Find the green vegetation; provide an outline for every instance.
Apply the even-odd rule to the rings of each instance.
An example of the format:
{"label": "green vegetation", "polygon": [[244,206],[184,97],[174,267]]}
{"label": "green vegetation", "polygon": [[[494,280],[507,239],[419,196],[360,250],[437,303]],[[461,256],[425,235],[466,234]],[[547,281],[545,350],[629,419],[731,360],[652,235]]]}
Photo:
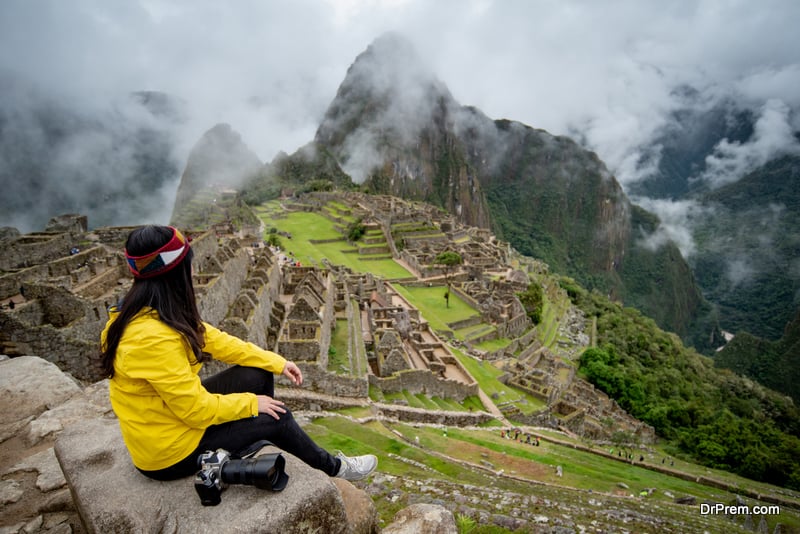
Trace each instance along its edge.
{"label": "green vegetation", "polygon": [[415,306],[429,323],[432,329],[438,332],[453,332],[448,324],[478,315],[477,311],[464,301],[456,294],[451,295],[449,307],[444,305],[444,295],[448,290],[441,286],[415,286],[395,284],[395,289]]}
{"label": "green vegetation", "polygon": [[270,203],[260,207],[256,212],[269,227],[291,235],[292,239],[283,239],[285,253],[305,265],[321,265],[324,258],[333,264],[347,267],[357,272],[370,272],[388,279],[399,279],[412,277],[409,272],[389,257],[382,259],[372,259],[367,256],[358,254],[358,248],[347,243],[345,237],[331,220],[316,212],[291,212],[281,213],[279,217],[275,217],[277,203]]}
{"label": "green vegetation", "polygon": [[366,229],[360,218],[349,225],[347,231],[347,239],[352,242],[360,240],[362,236],[364,236]]}
{"label": "green vegetation", "polygon": [[508,338],[494,338],[496,339],[491,339],[474,344],[475,347],[481,350],[492,352],[502,349],[508,346],[512,340]]}
{"label": "green vegetation", "polygon": [[620,403],[630,414],[652,425],[660,436],[667,438],[677,450],[682,451],[707,466],[729,470],[746,477],[800,490],[800,438],[800,414],[791,400],[731,373],[715,369],[711,360],[683,346],[678,338],[659,329],[652,320],[633,309],[620,307],[594,292],[578,291],[574,301],[589,315],[597,318],[598,348],[588,350],[581,356],[580,369],[587,379]]}
{"label": "green vegetation", "polygon": [[738,333],[724,348],[715,355],[714,360],[716,366],[731,369],[743,375],[754,379],[768,387],[790,395],[796,403],[800,403],[800,332],[800,309],[794,319],[786,328],[783,337],[777,342],[771,342],[743,332]]}
{"label": "green vegetation", "polygon": [[[341,449],[351,454],[378,454],[380,472],[397,477],[397,481],[418,481],[436,497],[445,488],[487,488],[523,495],[535,494],[537,498],[578,506],[573,520],[579,523],[591,521],[596,508],[585,501],[590,498],[597,500],[614,499],[612,506],[644,506],[648,511],[658,510],[658,515],[671,524],[684,525],[685,531],[731,531],[732,524],[726,516],[700,516],[697,507],[673,505],[674,496],[691,496],[700,501],[734,503],[734,493],[680,478],[573,447],[577,443],[561,434],[545,431],[537,434],[542,438],[538,447],[501,437],[499,429],[475,430],[448,427],[446,433],[436,427],[383,422],[357,423],[343,417],[325,417],[305,426],[305,430],[327,450]],[[392,520],[396,512],[415,501],[395,484],[385,488],[386,495],[373,499],[381,519],[385,524]],[[679,461],[680,469],[697,469],[697,474],[714,478],[735,486],[749,487],[754,483],[726,472],[703,470]],[[766,516],[770,533],[779,521],[788,530],[800,528],[800,517],[795,510],[783,505],[779,516]],[[507,529],[475,521],[475,517],[464,515],[458,524],[475,527],[471,532],[510,533]],[[509,504],[478,499],[477,503],[490,509],[490,513],[510,514]],[[630,498],[646,488],[656,488],[643,502]],[[349,408],[341,411],[343,415],[360,418],[363,409]],[[660,465],[661,453],[646,456],[645,464]],[[782,497],[800,504],[800,495],[790,494]],[[755,484],[757,491],[768,494],[772,491],[769,487]],[[562,466],[563,476],[557,477],[556,466]],[[390,499],[390,492],[401,495],[400,499]],[[620,483],[627,485],[628,489],[620,490]],[[630,523],[618,527],[631,528]],[[625,497],[610,497],[622,493]]]}
{"label": "green vegetation", "polygon": [[699,284],[712,302],[718,306],[722,329],[732,332],[747,332],[770,341],[776,341],[781,338],[785,326],[792,321],[799,308],[800,271],[796,267],[800,237],[800,189],[798,185],[800,158],[795,155],[777,158],[738,181],[705,193],[699,198],[703,205],[714,209],[714,217],[698,217],[692,234],[698,245],[693,267]]}
{"label": "green vegetation", "polygon": [[[651,318],[663,329],[677,333],[686,344],[705,354],[710,354],[722,343],[715,310],[703,297],[693,280],[691,270],[675,244],[670,242],[653,251],[641,246],[631,247],[622,264],[621,273],[625,280],[625,287],[619,291],[617,298]],[[642,232],[650,233],[656,230],[659,221],[653,215],[634,205],[631,210],[633,228],[640,228]]]}
{"label": "green vegetation", "polygon": [[525,309],[528,316],[535,326],[541,321],[544,302],[544,296],[542,288],[538,283],[531,283],[524,292],[516,294],[517,295]]}
{"label": "green vegetation", "polygon": [[454,348],[450,348],[458,360],[476,381],[483,392],[493,398],[499,399],[500,402],[514,404],[524,414],[532,413],[545,407],[546,403],[527,393],[506,385],[497,379],[505,373],[487,361],[476,359]]}
{"label": "green vegetation", "polygon": [[463,263],[462,257],[457,253],[453,251],[445,251],[438,254],[434,259],[434,264],[443,266],[444,268],[445,278],[447,289],[444,295],[446,307],[449,307],[451,285],[449,276],[454,267]]}
{"label": "green vegetation", "polygon": [[331,344],[328,353],[328,370],[335,373],[349,372],[351,367],[348,355],[348,348],[350,331],[348,327],[348,322],[344,319],[337,319],[335,328],[332,333]]}
{"label": "green vegetation", "polygon": [[441,265],[445,268],[445,276],[447,277],[455,266],[463,264],[463,260],[461,255],[453,251],[445,251],[438,254],[434,259],[434,264]]}
{"label": "green vegetation", "polygon": [[242,200],[251,206],[256,206],[279,197],[284,191],[303,192],[353,189],[355,186],[349,176],[341,170],[335,158],[323,146],[310,143],[291,155],[281,154],[270,164],[266,166],[246,183],[241,194]]}

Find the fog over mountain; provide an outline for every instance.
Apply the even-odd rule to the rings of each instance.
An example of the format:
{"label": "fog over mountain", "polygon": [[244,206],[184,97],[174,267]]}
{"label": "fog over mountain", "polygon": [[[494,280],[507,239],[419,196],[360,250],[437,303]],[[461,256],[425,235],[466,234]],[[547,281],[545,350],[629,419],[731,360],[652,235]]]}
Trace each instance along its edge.
{"label": "fog over mountain", "polygon": [[[370,42],[387,31],[399,32],[411,41],[430,69],[460,103],[473,106],[491,118],[509,118],[558,135],[569,135],[599,155],[626,190],[654,172],[658,165],[661,136],[675,124],[676,112],[705,111],[728,99],[752,114],[755,126],[751,138],[720,140],[696,180],[712,187],[730,182],[769,159],[798,151],[800,63],[800,4],[791,0],[769,0],[755,4],[712,0],[595,2],[547,1],[301,0],[289,3],[250,0],[228,3],[201,0],[192,2],[73,0],[6,0],[0,3],[0,134],[6,148],[0,152],[0,182],[4,199],[0,222],[28,232],[42,227],[54,210],[90,212],[90,225],[165,222],[190,148],[216,123],[229,123],[262,161],[270,161],[279,151],[292,152],[312,139],[351,62]],[[696,205],[689,201],[635,199],[662,216],[661,238],[678,240],[684,254],[692,255],[694,244],[687,227]],[[181,103],[179,116],[129,98],[136,91],[150,91]],[[157,132],[158,164],[142,162],[143,132]],[[144,165],[152,180],[146,187],[131,187]],[[142,193],[141,207],[131,204],[131,194]]]}

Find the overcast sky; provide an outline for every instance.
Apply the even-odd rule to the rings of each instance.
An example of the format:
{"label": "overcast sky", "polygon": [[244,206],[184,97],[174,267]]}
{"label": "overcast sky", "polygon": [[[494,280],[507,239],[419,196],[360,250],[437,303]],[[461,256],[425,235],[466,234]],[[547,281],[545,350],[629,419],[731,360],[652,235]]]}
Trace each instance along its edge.
{"label": "overcast sky", "polygon": [[[800,108],[800,0],[723,1],[719,0],[294,0],[290,1],[248,0],[0,0],[0,75],[27,81],[75,106],[99,106],[131,90],[160,90],[184,98],[194,119],[185,133],[186,150],[216,122],[228,122],[265,163],[281,150],[291,152],[310,140],[353,59],[381,34],[392,30],[408,37],[460,104],[477,106],[491,118],[509,118],[559,135],[580,131],[623,184],[636,178],[634,155],[677,102],[670,91],[684,82],[714,94],[734,94],[764,107],[762,129],[770,129],[758,141],[774,151],[799,125],[790,110]],[[737,161],[736,147],[723,146],[719,158]]]}

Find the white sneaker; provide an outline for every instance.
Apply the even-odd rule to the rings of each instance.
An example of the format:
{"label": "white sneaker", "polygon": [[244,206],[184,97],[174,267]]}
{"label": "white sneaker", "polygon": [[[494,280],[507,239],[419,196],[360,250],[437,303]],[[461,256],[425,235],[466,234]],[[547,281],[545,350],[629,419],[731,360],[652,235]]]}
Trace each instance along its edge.
{"label": "white sneaker", "polygon": [[335,477],[351,481],[356,480],[360,480],[367,477],[377,466],[378,461],[376,456],[370,454],[361,456],[349,457],[340,452],[335,456],[341,460],[341,467]]}

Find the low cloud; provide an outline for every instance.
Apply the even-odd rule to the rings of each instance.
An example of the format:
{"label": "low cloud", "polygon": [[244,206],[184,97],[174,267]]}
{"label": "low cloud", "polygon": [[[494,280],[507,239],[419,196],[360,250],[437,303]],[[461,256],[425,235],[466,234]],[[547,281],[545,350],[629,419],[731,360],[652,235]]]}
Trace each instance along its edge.
{"label": "low cloud", "polygon": [[0,200],[0,225],[13,226],[24,232],[42,230],[51,217],[66,213],[88,214],[90,226],[139,224],[145,222],[168,223],[183,162],[175,154],[174,136],[177,119],[175,115],[156,113],[146,104],[144,95],[130,95],[117,101],[72,108],[62,100],[54,100],[25,83],[5,83],[0,110],[0,187],[5,193]]}
{"label": "low cloud", "polygon": [[745,175],[762,166],[772,159],[785,154],[800,155],[800,142],[796,139],[790,122],[792,110],[782,101],[772,99],[765,103],[756,122],[754,132],[751,138],[745,142],[731,141],[724,139],[716,146],[713,153],[706,158],[706,170],[694,179],[715,188],[737,181]]}
{"label": "low cloud", "polygon": [[[721,144],[710,165],[716,173],[703,178],[717,183],[726,168],[739,172],[786,141],[785,124],[798,125],[798,117],[786,110],[800,108],[799,3],[792,0],[766,0],[762,4],[701,1],[600,3],[576,0],[515,2],[488,0],[394,0],[382,2],[371,0],[297,0],[287,3],[242,0],[238,2],[137,0],[122,3],[99,0],[5,0],[0,3],[0,80],[13,79],[34,87],[78,116],[93,117],[133,91],[159,91],[186,102],[187,121],[171,125],[175,159],[182,165],[197,140],[216,123],[228,123],[264,162],[271,161],[280,150],[290,153],[310,141],[354,58],[379,36],[393,30],[407,37],[460,104],[476,107],[492,119],[508,118],[557,135],[574,135],[600,156],[624,187],[651,173],[658,159],[652,143],[675,110],[685,104],[673,89],[687,85],[717,98],[741,97],[757,108],[765,102],[759,136],[739,146]],[[96,150],[79,148],[78,152],[101,160],[107,151],[100,142]],[[365,147],[351,149],[365,165],[372,161]],[[102,178],[114,180],[113,171]]]}
{"label": "low cloud", "polygon": [[725,275],[734,287],[742,285],[751,279],[757,272],[749,257],[740,257],[738,258],[729,259],[726,264]]}
{"label": "low cloud", "polygon": [[644,198],[631,199],[648,211],[658,214],[660,221],[658,228],[652,234],[640,236],[639,244],[650,250],[656,250],[671,241],[677,246],[685,258],[691,258],[696,250],[696,244],[692,234],[693,223],[697,218],[713,216],[713,208],[705,207],[692,200],[673,201],[669,200]]}

